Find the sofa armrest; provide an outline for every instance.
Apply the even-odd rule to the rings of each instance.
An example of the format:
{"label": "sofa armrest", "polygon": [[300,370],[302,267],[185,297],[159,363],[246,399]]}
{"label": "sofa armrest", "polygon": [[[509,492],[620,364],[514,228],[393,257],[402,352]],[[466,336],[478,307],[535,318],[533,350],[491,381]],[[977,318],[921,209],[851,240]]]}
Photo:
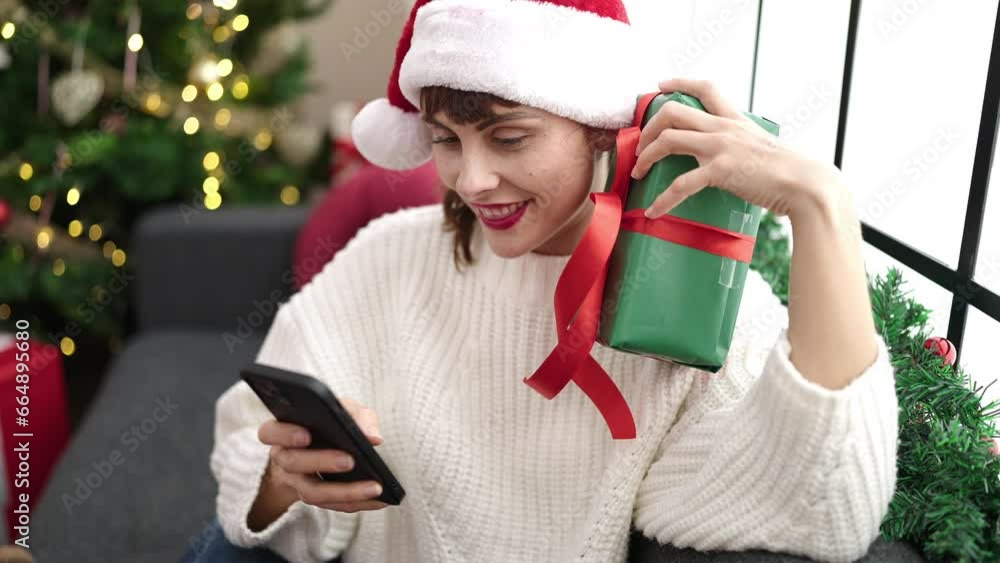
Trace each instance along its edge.
{"label": "sofa armrest", "polygon": [[135,289],[133,296],[137,331],[168,328],[203,328],[236,331],[242,320],[256,329],[270,324],[277,302],[286,300],[291,293],[292,257],[297,234],[309,214],[309,207],[250,207],[222,209],[214,211],[180,205],[169,205],[153,209],[140,218],[135,229],[132,260],[135,265]]}
{"label": "sofa armrest", "polygon": [[[628,563],[808,563],[814,560],[786,554],[774,553],[758,550],[739,552],[701,552],[688,548],[681,549],[670,545],[662,545],[653,539],[647,538],[633,528],[630,539]],[[918,549],[905,542],[886,542],[879,538],[870,546],[867,554],[855,563],[924,563],[926,560]]]}

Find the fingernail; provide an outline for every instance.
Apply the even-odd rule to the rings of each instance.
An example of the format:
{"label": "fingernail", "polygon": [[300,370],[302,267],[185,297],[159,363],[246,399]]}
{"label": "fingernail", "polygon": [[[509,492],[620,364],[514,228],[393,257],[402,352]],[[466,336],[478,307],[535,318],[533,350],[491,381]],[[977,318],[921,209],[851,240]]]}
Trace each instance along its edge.
{"label": "fingernail", "polygon": [[369,485],[365,489],[365,493],[369,496],[376,496],[380,495],[382,491],[382,488],[378,483]]}
{"label": "fingernail", "polygon": [[345,470],[349,470],[353,465],[353,460],[351,456],[345,455],[341,455],[343,456],[338,456],[335,462],[337,469]]}
{"label": "fingernail", "polygon": [[631,177],[636,179],[638,178],[637,173],[637,166],[633,168],[631,172]]}
{"label": "fingernail", "polygon": [[296,445],[302,446],[307,444],[309,440],[309,437],[307,433],[300,431],[296,431],[293,436],[293,440]]}
{"label": "fingernail", "polygon": [[372,436],[380,441],[384,441],[384,437],[379,433],[374,433]]}
{"label": "fingernail", "polygon": [[655,218],[655,213],[652,208],[647,208],[644,213],[644,215],[648,218]]}

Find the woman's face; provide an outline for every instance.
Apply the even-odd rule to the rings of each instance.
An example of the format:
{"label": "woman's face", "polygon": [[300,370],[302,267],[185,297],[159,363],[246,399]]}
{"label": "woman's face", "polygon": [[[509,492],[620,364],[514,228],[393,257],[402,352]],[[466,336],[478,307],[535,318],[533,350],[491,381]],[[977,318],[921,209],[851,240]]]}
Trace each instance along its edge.
{"label": "woman's face", "polygon": [[425,117],[433,137],[433,157],[441,179],[447,188],[454,190],[475,213],[491,248],[498,256],[513,258],[529,252],[544,254],[567,255],[572,252],[589,223],[594,208],[588,197],[592,181],[594,148],[588,145],[586,129],[578,123],[542,110],[525,106],[508,108],[497,105],[494,109],[498,116],[475,124],[460,125],[450,122],[442,111]]}

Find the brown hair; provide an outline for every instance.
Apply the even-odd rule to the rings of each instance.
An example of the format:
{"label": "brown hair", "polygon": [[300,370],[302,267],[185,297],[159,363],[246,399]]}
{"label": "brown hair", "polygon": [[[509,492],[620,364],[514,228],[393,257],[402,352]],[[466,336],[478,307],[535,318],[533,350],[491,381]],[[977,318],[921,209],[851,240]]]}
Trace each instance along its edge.
{"label": "brown hair", "polygon": [[[442,111],[450,121],[460,125],[476,123],[497,116],[493,108],[497,105],[507,108],[519,106],[519,102],[510,101],[488,93],[463,91],[443,86],[430,86],[421,89],[421,105],[423,115],[430,116]],[[455,191],[442,186],[444,193],[443,204],[445,220],[444,230],[454,233],[453,252],[456,268],[461,269],[463,264],[470,265],[474,263],[471,247],[472,234],[477,220],[474,212],[467,206]],[[582,125],[587,135],[587,144],[596,153],[610,150],[614,144],[616,131],[596,128],[588,125]]]}

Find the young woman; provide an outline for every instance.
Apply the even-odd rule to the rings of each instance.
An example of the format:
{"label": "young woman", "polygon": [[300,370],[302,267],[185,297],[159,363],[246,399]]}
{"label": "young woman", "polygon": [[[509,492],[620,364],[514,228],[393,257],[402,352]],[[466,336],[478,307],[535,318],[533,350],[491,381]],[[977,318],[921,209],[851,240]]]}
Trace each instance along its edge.
{"label": "young woman", "polygon": [[794,239],[788,311],[756,272],[748,275],[731,350],[717,374],[596,346],[591,354],[618,386],[635,416],[636,438],[615,441],[588,397],[574,385],[548,401],[524,383],[558,341],[552,307],[556,281],[592,218],[591,191],[603,191],[614,131],[630,124],[637,94],[647,92],[648,61],[634,64],[626,11],[614,0],[437,0],[416,2],[400,43],[387,99],[370,103],[356,118],[352,134],[365,157],[387,168],[411,168],[433,159],[447,193],[444,203],[392,213],[369,224],[323,271],[279,309],[257,361],[314,375],[340,396],[408,492],[401,506],[379,504],[369,482],[342,484],[317,481],[316,471],[344,471],[342,451],[304,449],[310,439],[306,429],[276,422],[243,382],[235,384],[219,400],[211,467],[219,483],[218,518],[225,536],[211,549],[263,548],[292,562],[324,562],[339,556],[346,562],[624,561],[631,527],[662,543],[707,550],[765,549],[842,562],[861,557],[877,534],[894,490],[898,408],[887,350],[874,328],[860,248],[860,228],[840,171],[787,149],[742,115],[708,82],[674,79],[658,84],[663,92],[681,91],[701,99],[708,112],[667,103],[643,129],[633,176],[643,177],[654,163],[670,154],[694,154],[700,167],[676,180],[647,212],[658,217],[705,186],[716,186],[790,218]]}

